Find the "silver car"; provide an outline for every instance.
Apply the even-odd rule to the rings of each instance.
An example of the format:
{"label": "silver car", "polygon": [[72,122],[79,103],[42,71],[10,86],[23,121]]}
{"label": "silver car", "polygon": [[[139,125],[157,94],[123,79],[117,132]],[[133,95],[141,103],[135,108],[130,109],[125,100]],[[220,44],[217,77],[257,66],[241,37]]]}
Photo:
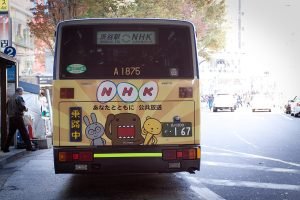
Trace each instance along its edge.
{"label": "silver car", "polygon": [[217,94],[214,99],[213,106],[213,112],[217,112],[219,110],[230,110],[232,113],[235,109],[235,106],[236,102],[234,96],[230,94]]}
{"label": "silver car", "polygon": [[266,111],[271,112],[273,105],[272,107],[273,103],[272,101],[268,96],[262,95],[254,95],[252,100],[251,102],[252,112],[259,111]]}

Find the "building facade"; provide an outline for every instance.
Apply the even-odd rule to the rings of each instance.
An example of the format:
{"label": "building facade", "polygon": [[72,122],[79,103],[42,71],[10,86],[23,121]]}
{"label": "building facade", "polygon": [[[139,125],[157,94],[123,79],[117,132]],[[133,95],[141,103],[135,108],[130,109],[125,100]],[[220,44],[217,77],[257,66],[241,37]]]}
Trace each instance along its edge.
{"label": "building facade", "polygon": [[33,75],[34,71],[35,56],[34,52],[35,46],[34,42],[34,38],[31,36],[29,28],[27,24],[32,17],[32,12],[31,14],[30,9],[33,5],[30,0],[10,0],[10,7],[9,14],[11,19],[12,37],[12,45],[15,47],[17,52],[16,57],[19,63],[19,76],[29,76]]}
{"label": "building facade", "polygon": [[27,23],[32,19],[33,15],[30,9],[34,7],[34,3],[29,0],[9,0],[9,15],[11,19],[11,26],[12,44],[16,49],[16,57],[19,63],[19,80],[35,84],[39,84],[39,77],[44,76],[52,76],[52,65],[53,57],[47,49],[45,44],[41,41],[36,38],[30,33],[30,29]]}

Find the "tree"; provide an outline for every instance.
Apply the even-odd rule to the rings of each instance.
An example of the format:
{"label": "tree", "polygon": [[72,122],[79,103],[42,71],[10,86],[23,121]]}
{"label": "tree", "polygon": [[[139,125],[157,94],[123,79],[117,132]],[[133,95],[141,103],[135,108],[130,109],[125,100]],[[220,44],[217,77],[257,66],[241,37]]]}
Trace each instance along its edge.
{"label": "tree", "polygon": [[48,0],[47,4],[37,3],[33,9],[32,8],[34,18],[28,23],[32,34],[46,43],[53,53],[54,35],[54,31],[57,24],[61,21],[74,18],[95,17],[109,17],[162,18],[167,18],[180,19],[192,21],[195,25],[197,32],[199,51],[200,56],[207,58],[209,57],[209,52],[214,52],[223,48],[225,39],[224,23],[225,9],[225,0],[148,0],[64,0]]}
{"label": "tree", "polygon": [[32,34],[37,38],[44,42],[54,55],[54,38],[55,28],[58,23],[63,20],[75,18],[83,13],[82,11],[84,7],[83,0],[48,0],[46,4],[43,3],[43,1],[35,0],[30,0],[35,3],[35,7],[31,9],[33,16],[32,20],[28,22],[28,25]]}
{"label": "tree", "polygon": [[53,37],[55,30],[55,26],[52,21],[51,18],[48,13],[45,12],[46,8],[46,6],[41,4],[37,4],[33,11],[34,17],[28,24],[29,27],[32,34],[37,38],[44,42],[51,51],[52,53],[54,52],[53,45]]}
{"label": "tree", "polygon": [[215,52],[220,50],[224,48],[225,44],[225,32],[224,28],[225,22],[225,13],[226,9],[225,4],[225,0],[171,0],[171,4],[169,0],[135,0],[134,3],[123,6],[118,9],[116,9],[115,16],[132,17],[138,17],[169,18],[173,18],[187,20],[193,22],[196,28],[198,41],[199,53],[200,56],[208,59],[210,55],[210,52]]}

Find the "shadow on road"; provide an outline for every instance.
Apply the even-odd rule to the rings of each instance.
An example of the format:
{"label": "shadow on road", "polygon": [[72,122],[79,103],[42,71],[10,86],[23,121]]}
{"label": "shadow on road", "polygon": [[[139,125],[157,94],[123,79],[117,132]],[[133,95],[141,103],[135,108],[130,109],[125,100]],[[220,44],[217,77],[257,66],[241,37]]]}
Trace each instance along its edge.
{"label": "shadow on road", "polygon": [[111,176],[105,175],[76,175],[72,176],[68,184],[62,194],[59,198],[68,199],[132,199],[130,200],[139,199],[198,199],[189,189],[190,185],[185,179],[180,179],[173,174],[136,174],[134,175],[117,175]]}

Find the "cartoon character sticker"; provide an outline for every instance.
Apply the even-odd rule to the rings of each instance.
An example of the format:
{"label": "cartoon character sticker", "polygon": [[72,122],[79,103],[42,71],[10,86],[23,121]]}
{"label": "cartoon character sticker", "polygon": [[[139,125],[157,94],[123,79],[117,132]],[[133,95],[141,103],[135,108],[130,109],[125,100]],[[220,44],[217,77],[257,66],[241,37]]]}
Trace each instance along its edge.
{"label": "cartoon character sticker", "polygon": [[91,145],[98,146],[105,145],[106,143],[105,139],[102,138],[102,137],[104,133],[104,128],[102,124],[98,122],[97,121],[96,115],[95,113],[91,113],[91,115],[92,123],[89,122],[88,116],[84,116],[83,119],[86,125],[85,133],[87,137],[87,138],[91,140]]}
{"label": "cartoon character sticker", "polygon": [[155,135],[159,135],[162,131],[162,126],[160,121],[154,118],[152,118],[148,116],[145,121],[142,128],[143,132],[146,136],[145,137],[144,145],[153,145],[157,144],[158,141]]}
{"label": "cartoon character sticker", "polygon": [[143,144],[144,140],[143,135],[142,137],[141,122],[139,116],[135,114],[129,113],[120,113],[120,114],[113,115],[115,114],[109,114],[106,121],[105,126],[105,133],[108,138],[112,141],[112,145],[138,145]]}

